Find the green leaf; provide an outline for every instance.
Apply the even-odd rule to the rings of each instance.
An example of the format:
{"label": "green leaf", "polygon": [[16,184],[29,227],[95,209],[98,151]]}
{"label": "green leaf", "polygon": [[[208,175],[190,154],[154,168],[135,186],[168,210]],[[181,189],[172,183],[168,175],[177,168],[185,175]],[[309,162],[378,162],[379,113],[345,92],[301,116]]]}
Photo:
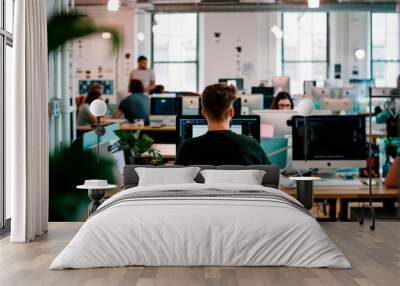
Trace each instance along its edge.
{"label": "green leaf", "polygon": [[86,15],[80,15],[75,12],[69,13],[62,12],[54,15],[50,18],[47,24],[48,40],[48,51],[50,52],[55,50],[70,41],[73,40],[88,36],[105,32],[109,32],[111,35],[111,43],[114,52],[117,52],[122,43],[121,37],[119,31],[111,27],[96,25],[92,19]]}

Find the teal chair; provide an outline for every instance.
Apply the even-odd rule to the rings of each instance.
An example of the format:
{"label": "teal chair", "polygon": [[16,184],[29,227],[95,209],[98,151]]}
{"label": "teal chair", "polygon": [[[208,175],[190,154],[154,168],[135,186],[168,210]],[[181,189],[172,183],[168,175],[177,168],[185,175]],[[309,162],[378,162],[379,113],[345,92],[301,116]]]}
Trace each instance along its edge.
{"label": "teal chair", "polygon": [[[275,137],[277,138],[261,138],[261,145],[264,150],[267,154],[267,155],[278,150],[285,148],[288,146],[288,142],[287,138],[281,138]],[[285,168],[287,163],[287,150],[283,150],[283,151],[268,156],[270,161],[271,161],[271,164],[278,166],[281,170]]]}

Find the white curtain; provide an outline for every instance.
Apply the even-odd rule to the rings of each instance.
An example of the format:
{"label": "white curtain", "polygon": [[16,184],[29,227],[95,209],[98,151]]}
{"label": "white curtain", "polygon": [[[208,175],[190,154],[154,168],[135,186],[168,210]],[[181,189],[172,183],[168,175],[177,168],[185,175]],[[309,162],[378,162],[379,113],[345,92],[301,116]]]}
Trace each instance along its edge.
{"label": "white curtain", "polygon": [[46,0],[20,0],[15,2],[14,60],[14,70],[13,74],[14,94],[6,100],[7,109],[6,118],[7,122],[6,133],[6,160],[7,168],[6,187],[11,189],[12,210],[11,215],[11,233],[10,242],[28,242],[47,231],[48,225],[48,103],[48,70]]}

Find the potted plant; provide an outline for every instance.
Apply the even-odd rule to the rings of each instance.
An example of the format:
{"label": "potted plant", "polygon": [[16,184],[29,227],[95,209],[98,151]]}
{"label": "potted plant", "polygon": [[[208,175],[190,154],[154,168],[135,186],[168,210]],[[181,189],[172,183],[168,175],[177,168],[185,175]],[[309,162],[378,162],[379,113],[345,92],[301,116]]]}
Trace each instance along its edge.
{"label": "potted plant", "polygon": [[[140,131],[132,132],[120,130],[116,130],[115,133],[119,139],[118,141],[108,147],[108,151],[112,153],[123,151],[125,156],[125,160],[127,164],[138,164],[161,165],[164,163],[164,159],[161,154],[160,151],[153,147],[154,140],[152,138],[145,134],[141,136]],[[146,153],[149,156],[143,157],[142,155]]]}

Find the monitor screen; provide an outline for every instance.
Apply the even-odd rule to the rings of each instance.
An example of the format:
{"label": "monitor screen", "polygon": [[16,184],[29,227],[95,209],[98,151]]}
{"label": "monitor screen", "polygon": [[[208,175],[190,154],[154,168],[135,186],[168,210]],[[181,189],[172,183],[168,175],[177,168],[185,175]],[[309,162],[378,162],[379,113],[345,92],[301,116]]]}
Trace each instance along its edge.
{"label": "monitor screen", "polygon": [[102,94],[105,95],[114,95],[114,80],[79,80],[79,94],[82,95],[86,94],[88,91],[91,85],[96,84],[98,84],[102,86]]}
{"label": "monitor screen", "polygon": [[227,78],[223,79],[219,79],[218,82],[220,83],[224,83],[228,85],[232,85],[238,90],[243,90],[244,86],[244,83],[242,78],[232,78],[230,79]]}
{"label": "monitor screen", "polygon": [[150,114],[153,115],[167,115],[165,116],[172,115],[177,115],[180,113],[181,107],[181,98],[175,97],[150,97]]}
{"label": "monitor screen", "polygon": [[[178,116],[176,121],[177,139],[177,148],[187,139],[188,139],[200,136],[206,133],[208,129],[207,121],[204,117],[200,116]],[[259,116],[253,115],[247,116],[239,116],[232,119],[231,124],[231,130],[236,133],[253,137],[260,143],[260,120]]]}
{"label": "monitor screen", "polygon": [[252,87],[251,89],[251,93],[254,94],[261,94],[269,96],[273,96],[274,94],[274,87],[271,87],[261,86],[259,87]]}
{"label": "monitor screen", "polygon": [[[345,160],[364,160],[367,158],[366,141],[366,133],[365,116],[350,115],[348,116],[311,116],[307,117],[307,130],[308,135],[307,144],[308,148],[307,153],[307,160],[322,160],[326,161]],[[304,160],[304,117],[300,116],[294,116],[292,123],[293,151],[293,160]]]}

